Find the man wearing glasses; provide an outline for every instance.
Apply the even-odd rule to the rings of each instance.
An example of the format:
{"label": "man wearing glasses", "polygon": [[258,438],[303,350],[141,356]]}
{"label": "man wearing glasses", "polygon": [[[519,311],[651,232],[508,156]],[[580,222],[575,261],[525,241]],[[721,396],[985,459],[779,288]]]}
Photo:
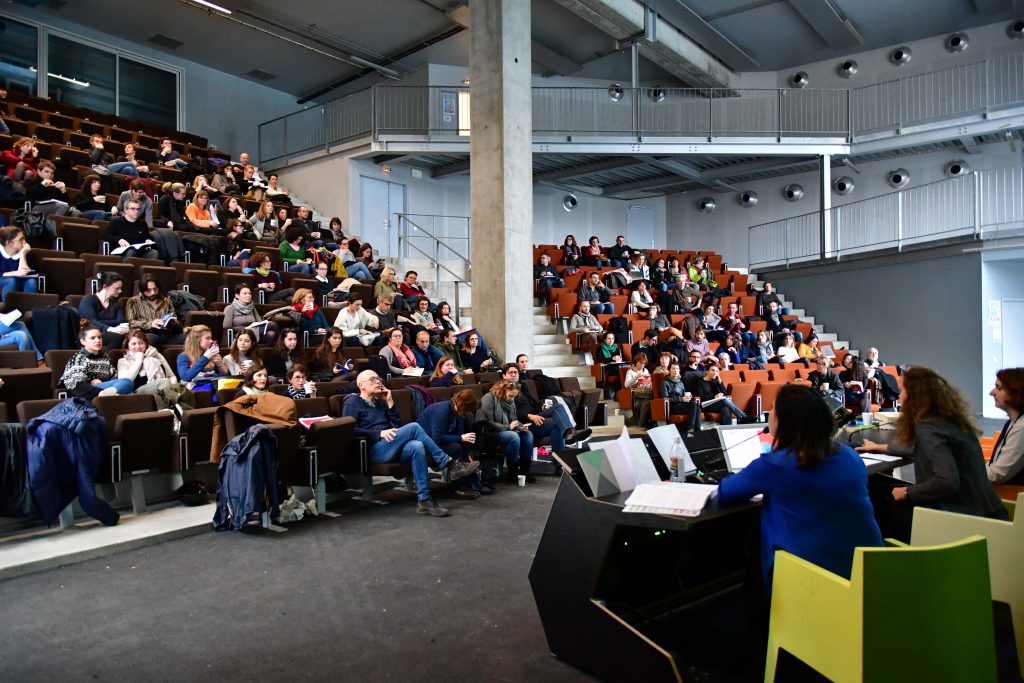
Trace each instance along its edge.
{"label": "man wearing glasses", "polygon": [[356,382],[360,395],[348,398],[343,405],[342,416],[353,417],[356,422],[355,433],[368,439],[370,462],[380,464],[399,462],[410,463],[417,490],[417,514],[438,517],[448,516],[450,511],[438,505],[431,497],[428,464],[428,455],[439,469],[447,469],[451,482],[460,479],[474,472],[480,463],[455,460],[438,447],[420,425],[414,422],[401,426],[401,419],[390,391],[374,371],[367,370],[358,374]]}
{"label": "man wearing glasses", "polygon": [[378,323],[376,327],[382,337],[386,340],[389,335],[391,330],[400,326],[400,323],[412,324],[412,321],[407,318],[399,316],[394,310],[394,300],[396,295],[390,293],[381,296],[378,300],[376,308],[368,313],[372,316],[375,317]]}
{"label": "man wearing glasses", "polygon": [[[125,202],[124,213],[114,218],[109,224],[102,236],[102,240],[109,244],[112,253],[119,248],[125,249],[120,253],[124,261],[131,257],[151,258],[156,259],[161,258],[158,250],[154,248],[148,227],[140,217],[141,203],[136,199],[130,199]],[[148,241],[152,244],[132,248],[133,244],[139,245]]]}

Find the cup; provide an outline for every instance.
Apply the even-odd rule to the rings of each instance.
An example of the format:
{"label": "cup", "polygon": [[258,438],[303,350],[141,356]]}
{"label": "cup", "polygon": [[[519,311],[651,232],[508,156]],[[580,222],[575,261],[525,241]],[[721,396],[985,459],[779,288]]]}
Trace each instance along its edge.
{"label": "cup", "polygon": [[869,412],[862,412],[862,423],[865,425],[869,425],[873,423],[873,413]]}
{"label": "cup", "polygon": [[518,475],[518,486],[521,487],[525,487],[526,485],[526,476],[524,475]]}
{"label": "cup", "polygon": [[821,384],[822,389],[826,392],[830,390],[830,386],[828,382],[826,382]]}
{"label": "cup", "polygon": [[311,394],[315,386],[315,383],[311,381],[307,381],[304,386],[306,394]]}

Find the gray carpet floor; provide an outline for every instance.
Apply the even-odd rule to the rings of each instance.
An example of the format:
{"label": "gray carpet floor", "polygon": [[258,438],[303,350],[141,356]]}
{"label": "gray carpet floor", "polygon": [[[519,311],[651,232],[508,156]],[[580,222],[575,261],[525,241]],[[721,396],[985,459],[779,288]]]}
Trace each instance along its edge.
{"label": "gray carpet floor", "polygon": [[498,494],[472,502],[444,500],[454,515],[445,519],[417,517],[411,497],[382,507],[353,504],[335,507],[342,518],[301,521],[284,534],[208,533],[0,583],[4,635],[0,640],[0,681],[112,681],[321,679],[381,681],[583,681],[592,679],[550,656],[527,577],[557,485],[557,478],[541,476],[539,483],[523,489],[502,485]]}

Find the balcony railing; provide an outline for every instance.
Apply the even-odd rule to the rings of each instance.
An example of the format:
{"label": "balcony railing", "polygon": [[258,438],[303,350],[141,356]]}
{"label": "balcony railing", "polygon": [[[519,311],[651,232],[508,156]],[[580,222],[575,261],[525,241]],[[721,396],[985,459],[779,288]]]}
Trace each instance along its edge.
{"label": "balcony railing", "polygon": [[825,221],[826,231],[823,236],[821,212],[814,212],[750,227],[748,231],[749,267],[753,270],[850,257],[856,254],[894,248],[901,250],[910,246],[956,237],[990,237],[1024,231],[1024,167],[1019,165],[976,172],[831,208]]}
{"label": "balcony railing", "polygon": [[[536,87],[531,90],[534,137],[585,140],[600,137],[640,141],[675,139],[713,142],[743,140],[839,139],[851,142],[897,134],[909,127],[988,114],[1024,105],[1024,51],[1013,51],[976,62],[850,89],[759,89],[621,88],[615,91],[603,88]],[[260,160],[263,164],[356,139],[406,136],[436,139],[467,138],[469,131],[470,87],[381,85],[259,125]]]}

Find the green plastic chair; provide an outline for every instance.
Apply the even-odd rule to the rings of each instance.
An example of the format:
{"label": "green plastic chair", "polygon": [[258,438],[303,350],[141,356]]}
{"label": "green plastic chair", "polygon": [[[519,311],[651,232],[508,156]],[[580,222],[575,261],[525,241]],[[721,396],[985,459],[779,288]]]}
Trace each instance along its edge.
{"label": "green plastic chair", "polygon": [[[1010,607],[1020,672],[1024,672],[1024,517],[1015,519],[1011,522],[953,513],[918,507],[914,511],[911,541],[912,546],[926,546],[958,540],[971,535],[981,535],[987,539],[988,557],[991,586],[991,599],[1007,603]],[[1015,506],[1024,509],[1024,493],[1019,493]]]}
{"label": "green plastic chair", "polygon": [[982,536],[974,536],[936,547],[856,548],[850,581],[784,551],[776,551],[765,682],[774,681],[780,649],[784,649],[835,682],[969,681],[979,683],[996,680],[996,657],[986,544]]}

